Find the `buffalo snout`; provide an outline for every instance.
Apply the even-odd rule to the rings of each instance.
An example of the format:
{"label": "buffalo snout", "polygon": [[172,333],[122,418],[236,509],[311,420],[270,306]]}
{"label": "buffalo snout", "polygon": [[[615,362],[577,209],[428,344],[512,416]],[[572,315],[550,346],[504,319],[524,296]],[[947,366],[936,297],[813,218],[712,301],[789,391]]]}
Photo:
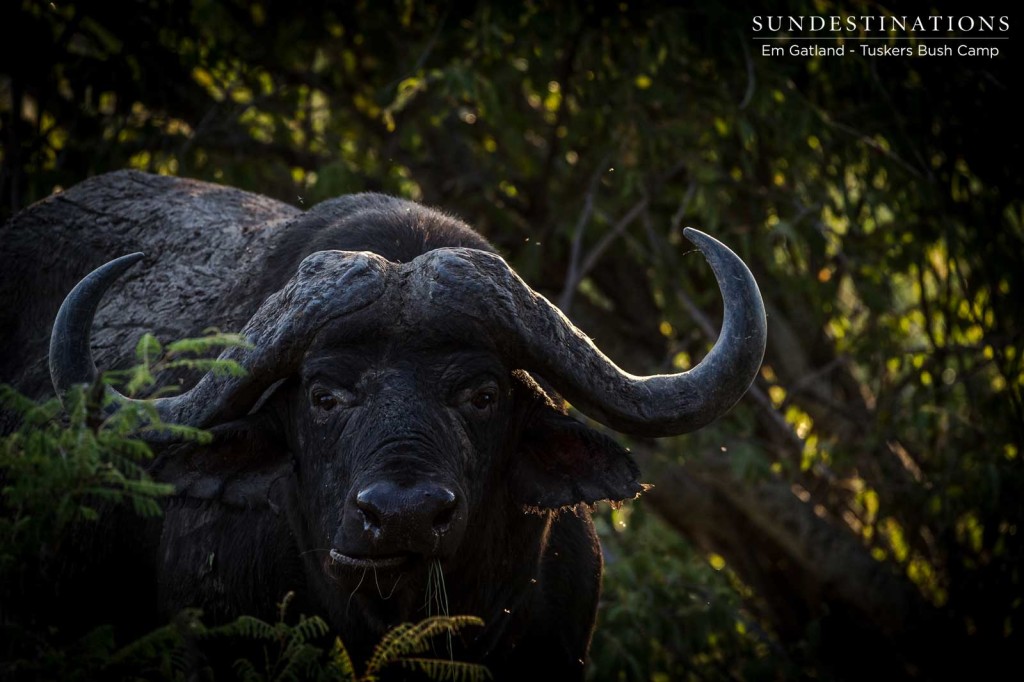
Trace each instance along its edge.
{"label": "buffalo snout", "polygon": [[371,564],[400,557],[444,558],[452,554],[458,546],[466,526],[465,502],[452,486],[422,480],[408,485],[386,479],[374,481],[358,489],[347,501],[343,526],[333,555],[338,562],[348,558]]}

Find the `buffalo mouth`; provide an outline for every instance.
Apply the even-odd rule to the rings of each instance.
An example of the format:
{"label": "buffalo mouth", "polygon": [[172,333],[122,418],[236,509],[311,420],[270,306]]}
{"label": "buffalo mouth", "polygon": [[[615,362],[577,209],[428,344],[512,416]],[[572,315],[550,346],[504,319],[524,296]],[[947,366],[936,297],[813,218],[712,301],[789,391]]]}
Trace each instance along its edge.
{"label": "buffalo mouth", "polygon": [[415,557],[411,553],[377,556],[354,556],[345,554],[335,549],[330,549],[331,568],[390,570],[401,568],[411,563]]}

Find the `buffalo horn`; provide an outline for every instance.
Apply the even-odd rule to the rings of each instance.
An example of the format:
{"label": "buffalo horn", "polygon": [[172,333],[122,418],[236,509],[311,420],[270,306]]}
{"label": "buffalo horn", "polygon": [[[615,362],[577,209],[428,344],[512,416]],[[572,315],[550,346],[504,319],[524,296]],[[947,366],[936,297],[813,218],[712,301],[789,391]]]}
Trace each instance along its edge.
{"label": "buffalo horn", "polygon": [[[254,405],[265,389],[291,373],[297,366],[309,343],[323,325],[337,318],[364,308],[382,295],[389,263],[372,253],[332,251],[313,254],[303,261],[296,276],[264,302],[240,333],[252,345],[227,349],[218,357],[239,363],[246,371],[243,376],[227,376],[209,371],[192,389],[179,395],[149,401],[163,422],[205,427],[213,422],[242,416]],[[90,349],[90,329],[100,300],[116,279],[144,255],[136,253],[118,258],[96,269],[77,284],[62,304],[51,333],[50,374],[57,393],[61,397],[73,384],[94,382],[98,374]],[[112,389],[108,389],[123,402],[135,402]]]}
{"label": "buffalo horn", "polygon": [[766,319],[761,295],[752,274],[740,258],[718,240],[689,227],[683,233],[696,244],[712,267],[724,300],[724,324],[718,340],[704,359],[691,370],[673,375],[635,376],[620,369],[608,358],[549,301],[531,290],[498,255],[467,249],[449,249],[430,252],[417,259],[417,285],[442,315],[473,320],[491,329],[490,337],[504,341],[518,366],[543,376],[577,409],[614,430],[631,435],[654,437],[676,435],[697,430],[728,411],[745,393],[759,372],[766,344]]}

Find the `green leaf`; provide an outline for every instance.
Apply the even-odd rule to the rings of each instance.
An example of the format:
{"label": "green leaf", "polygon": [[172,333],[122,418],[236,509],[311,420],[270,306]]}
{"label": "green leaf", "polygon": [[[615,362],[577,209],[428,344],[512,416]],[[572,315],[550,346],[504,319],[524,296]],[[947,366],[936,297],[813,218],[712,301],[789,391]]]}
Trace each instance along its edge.
{"label": "green leaf", "polygon": [[135,352],[136,358],[141,364],[148,367],[157,358],[163,353],[163,347],[155,336],[147,332],[141,337],[137,343]]}

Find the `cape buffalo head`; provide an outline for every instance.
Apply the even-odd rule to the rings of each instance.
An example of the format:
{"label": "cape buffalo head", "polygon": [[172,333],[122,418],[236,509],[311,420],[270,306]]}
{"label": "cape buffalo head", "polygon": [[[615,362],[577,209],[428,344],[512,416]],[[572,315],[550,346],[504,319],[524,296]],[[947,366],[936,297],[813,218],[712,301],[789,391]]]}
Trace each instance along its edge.
{"label": "cape buffalo head", "polygon": [[[252,345],[223,353],[248,370],[244,377],[205,375],[188,393],[152,401],[164,421],[212,429],[224,447],[196,448],[179,467],[195,485],[220,485],[232,472],[279,471],[283,460],[290,464],[288,514],[300,547],[310,553],[323,578],[352,587],[368,570],[400,572],[430,561],[471,561],[473,549],[464,542],[468,528],[486,534],[490,507],[542,510],[634,497],[641,489],[637,468],[623,448],[568,416],[532,378],[541,378],[581,412],[619,432],[650,437],[680,434],[700,428],[730,408],[745,392],[760,367],[765,341],[765,316],[757,286],[743,262],[721,243],[695,230],[687,231],[714,269],[725,303],[723,330],[715,346],[698,366],[681,374],[641,377],[625,373],[606,357],[547,300],[533,291],[495,254],[468,248],[443,248],[428,252],[407,263],[396,263],[370,252],[320,251],[305,258],[290,281],[263,303],[241,332]],[[92,381],[97,373],[89,351],[89,330],[98,302],[113,281],[142,256],[135,254],[112,261],[85,278],[67,298],[54,325],[50,371],[59,394],[73,383]]]}

